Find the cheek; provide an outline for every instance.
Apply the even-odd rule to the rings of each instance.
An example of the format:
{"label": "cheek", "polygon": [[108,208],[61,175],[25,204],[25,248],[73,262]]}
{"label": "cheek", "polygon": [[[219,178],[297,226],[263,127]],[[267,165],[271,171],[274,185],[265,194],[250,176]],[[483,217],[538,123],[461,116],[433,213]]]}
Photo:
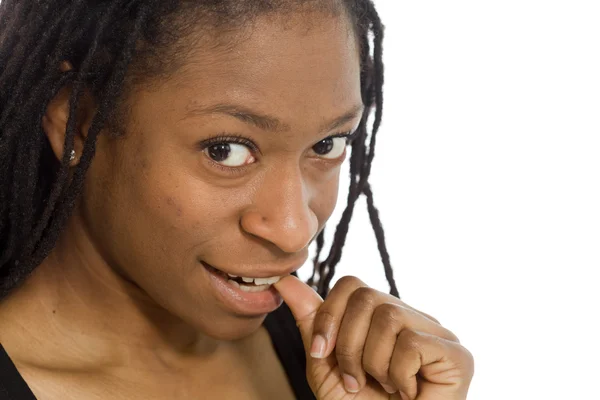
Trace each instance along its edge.
{"label": "cheek", "polygon": [[328,176],[326,180],[321,180],[316,184],[314,186],[313,192],[314,194],[311,203],[311,208],[317,217],[319,221],[320,226],[323,226],[331,216],[336,206],[339,192],[340,170],[338,167],[337,170],[332,172],[330,176]]}
{"label": "cheek", "polygon": [[[185,222],[194,214],[186,209],[186,203],[179,197],[186,197],[176,187],[183,184],[172,177],[172,169],[168,165],[149,163],[141,150],[137,152],[128,152],[128,158],[123,158],[118,156],[122,151],[116,153],[100,148],[91,167],[82,201],[84,213],[84,220],[93,236],[91,239],[103,250],[103,255],[112,266],[131,275],[136,273],[127,269],[139,269],[151,274],[151,269],[162,268],[168,263],[175,268],[182,262],[182,253],[185,248],[190,246],[190,234]],[[173,262],[177,255],[178,260]]]}

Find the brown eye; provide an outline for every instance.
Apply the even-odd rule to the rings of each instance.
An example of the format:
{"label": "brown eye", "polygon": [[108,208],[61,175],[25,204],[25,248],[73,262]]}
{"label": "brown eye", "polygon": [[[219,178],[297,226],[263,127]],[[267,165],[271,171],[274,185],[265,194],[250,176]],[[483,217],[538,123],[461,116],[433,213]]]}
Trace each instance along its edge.
{"label": "brown eye", "polygon": [[253,159],[251,153],[247,146],[233,143],[224,142],[208,146],[204,151],[206,155],[216,162],[225,166],[232,167],[240,167],[245,165],[249,159]]}
{"label": "brown eye", "polygon": [[340,157],[344,153],[347,142],[347,138],[343,137],[334,137],[325,139],[313,146],[313,151],[320,156],[324,158],[331,159],[335,159]]}
{"label": "brown eye", "polygon": [[220,144],[209,147],[208,150],[209,155],[214,161],[221,162],[227,159],[231,151],[229,144],[225,143],[221,144]]}

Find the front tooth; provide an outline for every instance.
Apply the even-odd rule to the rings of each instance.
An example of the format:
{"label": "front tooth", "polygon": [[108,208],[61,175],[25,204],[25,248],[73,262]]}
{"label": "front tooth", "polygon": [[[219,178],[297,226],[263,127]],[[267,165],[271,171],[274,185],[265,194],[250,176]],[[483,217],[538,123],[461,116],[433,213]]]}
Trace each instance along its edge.
{"label": "front tooth", "polygon": [[251,283],[256,279],[252,278],[242,277],[243,282],[250,283]]}
{"label": "front tooth", "polygon": [[228,274],[229,277],[233,278],[237,278],[238,276],[232,274]]}
{"label": "front tooth", "polygon": [[273,284],[278,282],[281,278],[282,277],[273,277],[269,279],[269,284]]}
{"label": "front tooth", "polygon": [[280,279],[280,277],[273,277],[269,278],[255,278],[255,280],[254,280],[256,285],[270,285],[275,283],[279,281]]}

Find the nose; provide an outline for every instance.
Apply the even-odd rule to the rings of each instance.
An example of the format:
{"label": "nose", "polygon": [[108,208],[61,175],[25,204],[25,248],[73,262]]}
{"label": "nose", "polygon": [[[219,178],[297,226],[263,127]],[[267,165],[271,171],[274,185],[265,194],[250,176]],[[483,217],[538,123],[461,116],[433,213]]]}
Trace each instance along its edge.
{"label": "nose", "polygon": [[286,253],[296,253],[305,249],[316,235],[318,230],[318,219],[310,206],[311,197],[309,189],[297,167],[293,171],[281,169],[277,172],[272,172],[270,177],[266,178],[260,188],[256,191],[252,208],[245,210],[241,217],[240,224],[246,232],[270,242]]}

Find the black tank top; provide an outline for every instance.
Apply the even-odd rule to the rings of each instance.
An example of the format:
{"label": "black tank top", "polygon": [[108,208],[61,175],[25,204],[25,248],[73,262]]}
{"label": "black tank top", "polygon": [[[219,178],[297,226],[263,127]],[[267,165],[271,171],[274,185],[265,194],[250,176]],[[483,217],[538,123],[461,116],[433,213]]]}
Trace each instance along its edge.
{"label": "black tank top", "polygon": [[[264,325],[268,331],[279,359],[284,368],[290,384],[297,399],[302,400],[312,400],[316,399],[310,388],[306,379],[306,362],[305,353],[299,330],[288,306],[284,302],[281,307],[266,317]],[[0,343],[0,400],[37,400],[33,394]]]}

